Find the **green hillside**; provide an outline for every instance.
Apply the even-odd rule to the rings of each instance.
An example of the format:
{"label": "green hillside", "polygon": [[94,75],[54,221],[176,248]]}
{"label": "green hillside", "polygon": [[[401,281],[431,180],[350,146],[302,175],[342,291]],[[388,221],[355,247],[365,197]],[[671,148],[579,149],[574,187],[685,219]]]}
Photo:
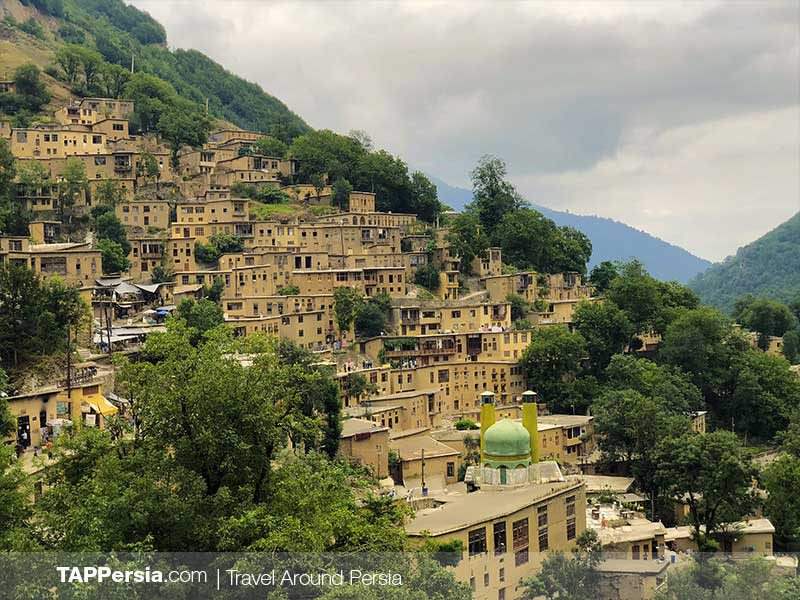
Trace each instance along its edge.
{"label": "green hillside", "polygon": [[764,296],[785,302],[790,301],[800,296],[800,212],[790,219],[759,239],[739,249],[736,254],[713,266],[690,281],[689,285],[700,297],[703,302],[730,312],[736,299],[745,294]]}
{"label": "green hillside", "polygon": [[[210,114],[244,128],[266,132],[287,142],[310,129],[306,123],[278,99],[266,93],[258,86],[231,73],[202,53],[192,50],[171,50],[167,48],[164,28],[148,14],[119,0],[9,0],[3,3],[6,17],[15,11],[14,5],[24,10],[37,9],[34,15],[42,27],[37,34],[39,41],[51,47],[54,52],[65,44],[74,44],[96,50],[106,62],[129,68],[133,58],[137,71],[155,75],[170,83],[180,96],[199,105],[208,104]],[[18,19],[19,26],[25,31],[25,21]],[[49,65],[39,64],[43,69]]]}

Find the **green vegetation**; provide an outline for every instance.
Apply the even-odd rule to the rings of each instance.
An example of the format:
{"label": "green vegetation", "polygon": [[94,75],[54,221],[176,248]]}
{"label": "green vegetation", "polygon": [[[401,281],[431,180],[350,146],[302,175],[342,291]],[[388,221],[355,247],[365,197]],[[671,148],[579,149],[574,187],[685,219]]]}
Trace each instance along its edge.
{"label": "green vegetation", "polygon": [[436,293],[440,286],[440,269],[434,264],[430,262],[417,268],[414,275],[414,281],[417,285],[421,286],[432,293]]}
{"label": "green vegetation", "polygon": [[505,163],[496,157],[484,156],[472,172],[473,200],[466,208],[464,213],[454,218],[450,224],[449,241],[462,260],[461,269],[466,273],[470,273],[472,258],[481,255],[491,245],[502,248],[504,261],[518,269],[551,273],[569,271],[586,272],[586,265],[591,255],[591,243],[585,235],[570,227],[560,227],[527,204],[508,180]]}
{"label": "green vegetation", "polygon": [[747,294],[768,298],[784,302],[789,302],[800,296],[800,212],[787,221],[757,240],[739,249],[735,255],[718,264],[713,265],[709,269],[692,280],[689,285],[698,295],[704,303],[715,306],[726,312],[732,311],[737,299]]}
{"label": "green vegetation", "polygon": [[299,295],[300,291],[299,287],[295,285],[288,285],[282,287],[278,289],[278,294],[284,296],[288,296]]}
{"label": "green vegetation", "polygon": [[310,131],[296,138],[289,147],[289,155],[298,160],[300,182],[313,183],[323,175],[327,175],[328,181],[338,183],[336,202],[342,204],[344,190],[348,185],[357,190],[373,191],[376,195],[376,210],[406,213],[417,213],[422,220],[433,222],[441,210],[436,194],[436,188],[421,172],[409,173],[407,165],[400,159],[383,150],[374,151],[368,139],[363,136],[343,136],[328,130]]}
{"label": "green vegetation", "polygon": [[105,238],[99,240],[96,245],[97,249],[101,252],[102,264],[102,270],[104,274],[122,273],[130,268],[130,262],[122,247],[118,242]]}
{"label": "green vegetation", "polygon": [[576,545],[570,555],[560,552],[550,552],[543,561],[541,570],[537,576],[522,581],[520,585],[522,589],[522,600],[533,600],[544,597],[549,600],[582,600],[595,597],[600,580],[600,574],[597,568],[602,560],[602,552],[596,532],[592,529],[587,529],[576,539]]}
{"label": "green vegetation", "polygon": [[[12,78],[15,84],[15,92],[0,92],[0,111],[10,115],[16,115],[24,117],[40,111],[44,105],[50,101],[51,96],[42,80],[39,68],[32,64],[25,64],[16,69]],[[15,122],[15,126],[24,126],[19,122]]]}
{"label": "green vegetation", "polygon": [[[308,126],[277,99],[267,94],[257,85],[237,77],[201,53],[193,50],[171,50],[167,48],[164,28],[144,12],[119,0],[66,0],[62,3],[53,0],[49,2],[31,2],[40,12],[62,19],[58,30],[63,46],[57,48],[59,72],[70,87],[77,85],[81,93],[102,93],[118,98],[133,57],[138,72],[134,77],[147,74],[170,86],[189,106],[198,107],[193,111],[196,116],[203,116],[200,107],[208,100],[210,114],[228,120],[243,128],[266,132],[285,143],[308,130]],[[158,121],[154,121],[142,129],[152,130]],[[87,82],[84,64],[89,64],[89,77]]]}
{"label": "green vegetation", "polygon": [[231,193],[233,197],[239,197],[248,198],[266,204],[284,204],[289,202],[290,198],[284,191],[270,187],[253,185],[242,182],[235,182],[231,187]]}
{"label": "green vegetation", "polygon": [[454,427],[458,430],[475,430],[479,429],[479,425],[471,419],[463,417],[455,422]]}
{"label": "green vegetation", "polygon": [[40,357],[64,351],[67,347],[67,328],[74,330],[84,323],[88,310],[77,289],[66,286],[61,280],[54,278],[43,281],[31,271],[21,266],[0,264],[0,316],[0,366],[4,369],[14,368],[33,361]]}
{"label": "green vegetation", "polygon": [[785,576],[775,576],[773,561],[760,557],[743,560],[735,560],[695,558],[687,567],[670,574],[664,586],[658,590],[655,596],[655,600],[760,600],[764,599],[777,600],[790,600],[800,595],[800,578]]}
{"label": "green vegetation", "polygon": [[196,242],[195,247],[195,258],[202,263],[211,265],[217,263],[222,255],[226,253],[241,252],[244,247],[243,240],[239,237],[234,235],[222,233],[218,233],[211,236],[207,245],[200,242]]}

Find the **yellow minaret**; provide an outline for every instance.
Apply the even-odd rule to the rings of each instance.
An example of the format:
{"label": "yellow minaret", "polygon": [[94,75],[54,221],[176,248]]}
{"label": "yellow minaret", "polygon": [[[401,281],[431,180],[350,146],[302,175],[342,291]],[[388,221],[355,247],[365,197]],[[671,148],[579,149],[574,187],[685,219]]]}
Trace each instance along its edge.
{"label": "yellow minaret", "polygon": [[532,463],[537,463],[539,459],[538,417],[538,407],[537,403],[538,395],[534,392],[529,390],[524,392],[522,395],[523,404],[522,409],[522,423],[525,428],[530,434],[530,450]]}
{"label": "yellow minaret", "polygon": [[483,462],[484,450],[484,440],[485,432],[495,423],[496,419],[494,400],[494,394],[490,391],[487,390],[480,394],[481,407],[480,420],[480,441],[481,459]]}

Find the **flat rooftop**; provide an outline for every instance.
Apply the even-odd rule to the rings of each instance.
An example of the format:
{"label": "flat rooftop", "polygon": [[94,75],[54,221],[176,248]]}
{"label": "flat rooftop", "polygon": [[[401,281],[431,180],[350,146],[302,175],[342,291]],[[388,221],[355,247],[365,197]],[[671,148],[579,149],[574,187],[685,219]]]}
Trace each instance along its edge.
{"label": "flat rooftop", "polygon": [[581,487],[582,483],[571,481],[527,485],[512,489],[502,490],[481,490],[470,493],[445,494],[434,499],[442,504],[433,508],[418,510],[414,518],[406,525],[406,532],[410,535],[422,535],[424,531],[434,535],[447,534],[510,515],[553,496]]}

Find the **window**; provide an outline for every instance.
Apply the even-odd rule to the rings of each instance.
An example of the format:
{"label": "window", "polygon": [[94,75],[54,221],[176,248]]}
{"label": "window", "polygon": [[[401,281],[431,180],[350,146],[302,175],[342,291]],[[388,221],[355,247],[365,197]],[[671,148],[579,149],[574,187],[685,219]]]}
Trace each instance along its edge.
{"label": "window", "polygon": [[524,547],[527,547],[529,542],[529,523],[527,518],[525,518],[514,522],[512,528],[512,537],[514,550],[518,550]]}
{"label": "window", "polygon": [[468,539],[468,545],[469,555],[472,556],[486,552],[486,528],[481,528],[469,532]]}
{"label": "window", "polygon": [[500,588],[498,591],[498,600],[506,600],[505,588]]}
{"label": "window", "polygon": [[454,477],[455,475],[455,463],[453,462],[447,462],[446,468],[447,470],[447,477]]}
{"label": "window", "polygon": [[493,526],[493,530],[494,550],[495,554],[503,554],[506,550],[507,546],[506,521],[495,522]]}
{"label": "window", "polygon": [[566,501],[566,513],[567,517],[575,515],[575,495],[566,498],[565,503]]}
{"label": "window", "polygon": [[542,552],[546,551],[549,547],[548,529],[545,527],[539,529],[538,537],[539,547],[539,551]]}
{"label": "window", "polygon": [[637,561],[640,557],[640,548],[638,544],[632,546],[632,559]]}
{"label": "window", "polygon": [[567,539],[570,540],[575,539],[576,535],[576,521],[574,517],[567,520]]}
{"label": "window", "polygon": [[487,572],[485,573],[484,574],[484,587],[489,587],[490,581],[490,577],[488,572]]}
{"label": "window", "polygon": [[546,505],[537,508],[538,521],[538,525],[540,528],[546,526],[548,522],[547,511],[547,506]]}
{"label": "window", "polygon": [[515,552],[515,566],[519,566],[527,563],[529,559],[529,550],[527,547],[523,549]]}
{"label": "window", "polygon": [[505,569],[502,567],[501,567],[498,572],[498,578],[499,582],[504,582],[505,580]]}

